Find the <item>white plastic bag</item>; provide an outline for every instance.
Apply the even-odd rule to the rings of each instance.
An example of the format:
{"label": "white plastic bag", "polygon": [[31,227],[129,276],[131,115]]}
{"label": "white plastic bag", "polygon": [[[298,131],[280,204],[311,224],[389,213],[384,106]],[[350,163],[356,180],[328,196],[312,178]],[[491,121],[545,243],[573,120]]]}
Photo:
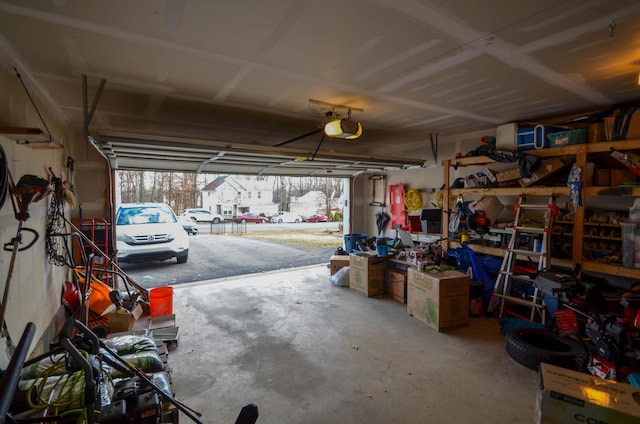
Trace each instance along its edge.
{"label": "white plastic bag", "polygon": [[334,275],[330,276],[330,282],[335,285],[345,287],[349,287],[349,266],[345,266],[340,269]]}

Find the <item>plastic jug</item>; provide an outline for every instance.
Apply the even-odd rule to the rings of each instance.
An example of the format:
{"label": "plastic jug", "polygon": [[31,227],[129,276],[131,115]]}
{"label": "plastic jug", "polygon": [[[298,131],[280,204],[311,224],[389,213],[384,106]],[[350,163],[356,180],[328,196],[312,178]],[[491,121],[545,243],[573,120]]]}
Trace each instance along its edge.
{"label": "plastic jug", "polygon": [[380,256],[386,256],[388,253],[388,245],[386,241],[386,238],[376,238],[376,247],[377,255]]}

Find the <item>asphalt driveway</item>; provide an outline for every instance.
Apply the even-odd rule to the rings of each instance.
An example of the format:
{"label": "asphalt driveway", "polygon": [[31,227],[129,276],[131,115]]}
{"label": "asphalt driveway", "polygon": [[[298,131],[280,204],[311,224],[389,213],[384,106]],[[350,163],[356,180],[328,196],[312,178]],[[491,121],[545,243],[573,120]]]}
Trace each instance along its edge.
{"label": "asphalt driveway", "polygon": [[255,240],[227,235],[214,235],[200,234],[190,238],[190,248],[188,261],[184,264],[176,264],[176,259],[139,264],[120,264],[121,268],[137,283],[146,288],[177,284],[271,271],[329,262],[331,256],[339,245],[334,248],[306,248],[280,243],[259,240]]}

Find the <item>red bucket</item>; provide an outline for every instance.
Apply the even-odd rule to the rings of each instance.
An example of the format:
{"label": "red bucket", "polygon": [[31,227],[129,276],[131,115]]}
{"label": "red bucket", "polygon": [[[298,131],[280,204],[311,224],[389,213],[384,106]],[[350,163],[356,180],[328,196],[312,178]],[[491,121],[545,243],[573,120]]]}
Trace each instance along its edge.
{"label": "red bucket", "polygon": [[153,317],[168,315],[172,314],[173,298],[173,288],[169,286],[161,286],[149,290],[150,312],[150,316]]}

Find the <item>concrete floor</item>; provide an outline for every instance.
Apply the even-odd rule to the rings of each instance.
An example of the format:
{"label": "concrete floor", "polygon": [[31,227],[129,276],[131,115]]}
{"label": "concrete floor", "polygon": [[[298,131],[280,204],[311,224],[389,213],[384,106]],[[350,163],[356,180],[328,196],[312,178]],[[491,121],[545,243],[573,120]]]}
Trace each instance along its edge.
{"label": "concrete floor", "polygon": [[[471,318],[470,325],[439,333],[429,328],[408,315],[405,306],[389,299],[366,298],[346,288],[330,285],[327,265],[320,265],[285,271],[174,287],[174,311],[180,330],[179,344],[169,355],[176,398],[203,414],[202,423],[234,423],[242,405],[256,403],[260,411],[259,424],[282,423],[528,423],[532,422],[537,389],[537,374],[512,361],[505,352],[503,336],[496,318]],[[181,416],[180,423],[192,422],[187,417]]]}

